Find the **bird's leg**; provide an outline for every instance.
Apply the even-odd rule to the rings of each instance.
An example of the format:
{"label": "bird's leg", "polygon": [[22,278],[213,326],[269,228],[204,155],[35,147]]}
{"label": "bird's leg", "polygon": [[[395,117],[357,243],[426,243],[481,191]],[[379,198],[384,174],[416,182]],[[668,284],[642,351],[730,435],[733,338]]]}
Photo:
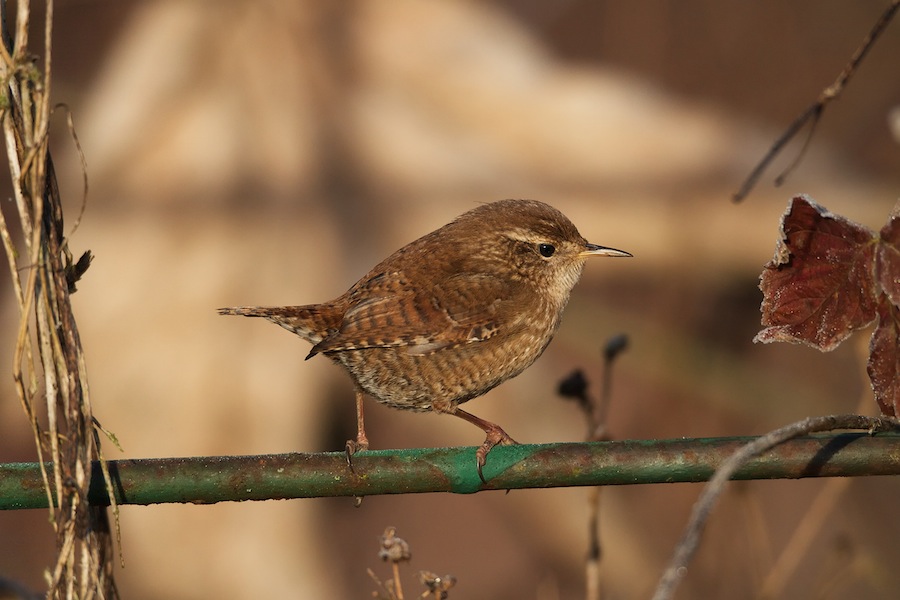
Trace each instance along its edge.
{"label": "bird's leg", "polygon": [[356,440],[348,440],[346,443],[346,453],[348,466],[353,472],[352,455],[357,452],[367,450],[369,446],[369,442],[366,435],[364,425],[364,418],[363,405],[364,395],[363,390],[356,388],[356,403],[357,425],[358,428]]}
{"label": "bird's leg", "polygon": [[482,482],[487,483],[482,473],[482,469],[486,462],[487,455],[493,447],[499,444],[506,445],[519,444],[514,440],[499,426],[458,408],[451,413],[481,428],[486,434],[486,438],[483,444],[477,449],[476,454],[477,472]]}

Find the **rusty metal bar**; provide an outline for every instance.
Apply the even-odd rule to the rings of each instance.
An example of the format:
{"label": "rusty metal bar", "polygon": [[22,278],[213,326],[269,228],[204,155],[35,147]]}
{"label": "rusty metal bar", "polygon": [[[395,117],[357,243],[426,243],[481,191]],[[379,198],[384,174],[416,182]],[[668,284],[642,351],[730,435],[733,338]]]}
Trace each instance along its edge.
{"label": "rusty metal bar", "polygon": [[[118,504],[193,503],[201,504],[232,501],[436,492],[471,493],[486,490],[707,481],[721,461],[754,437],[735,437],[502,446],[492,449],[483,472],[488,484],[481,483],[475,469],[475,447],[368,451],[353,456],[353,470],[349,469],[344,453],[302,453],[271,455],[118,460],[108,462]],[[744,465],[734,479],[766,479],[900,474],[900,433],[845,433],[807,436],[788,441]],[[0,509],[46,508],[47,500],[37,463],[0,464]],[[102,505],[110,503],[96,462],[89,495],[91,504]]]}

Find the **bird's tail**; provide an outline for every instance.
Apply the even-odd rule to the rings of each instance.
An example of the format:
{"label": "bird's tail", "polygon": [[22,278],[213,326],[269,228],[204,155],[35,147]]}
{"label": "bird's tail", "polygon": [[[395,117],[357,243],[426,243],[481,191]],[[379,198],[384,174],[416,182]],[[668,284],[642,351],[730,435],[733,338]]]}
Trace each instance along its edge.
{"label": "bird's tail", "polygon": [[250,317],[261,317],[286,329],[314,344],[319,342],[337,329],[339,325],[335,311],[323,309],[322,305],[308,305],[304,306],[268,307],[230,307],[217,309],[220,315],[234,315]]}

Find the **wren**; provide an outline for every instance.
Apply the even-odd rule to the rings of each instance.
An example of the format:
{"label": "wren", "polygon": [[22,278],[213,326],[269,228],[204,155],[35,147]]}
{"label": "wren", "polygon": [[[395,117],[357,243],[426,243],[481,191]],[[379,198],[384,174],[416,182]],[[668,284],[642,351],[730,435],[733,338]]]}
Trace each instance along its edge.
{"label": "wren", "polygon": [[477,471],[483,482],[482,468],[491,449],[498,444],[516,443],[502,428],[461,409],[460,405],[485,393],[528,367],[542,354],[558,328],[563,310],[589,256],[632,256],[627,252],[588,243],[565,215],[547,204],[531,200],[505,200],[477,206],[444,226],[408,244],[377,265],[341,296],[327,303],[300,306],[221,308],[219,314],[265,318],[314,344],[306,359],[321,353],[346,368],[356,385],[357,438],[347,442],[348,455],[369,448],[363,421],[363,393],[395,409],[452,414],[481,428],[487,437],[476,453]]}

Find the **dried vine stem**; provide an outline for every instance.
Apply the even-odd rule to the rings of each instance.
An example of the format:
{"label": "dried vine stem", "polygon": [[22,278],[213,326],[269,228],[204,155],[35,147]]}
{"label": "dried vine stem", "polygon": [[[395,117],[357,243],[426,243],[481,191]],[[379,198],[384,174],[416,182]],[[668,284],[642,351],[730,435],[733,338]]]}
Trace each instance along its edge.
{"label": "dried vine stem", "polygon": [[[92,459],[102,459],[95,434],[82,349],[69,298],[68,274],[72,263],[63,234],[63,213],[53,165],[47,148],[51,107],[50,100],[53,0],[45,1],[43,65],[28,52],[28,29],[31,12],[28,0],[17,1],[15,29],[10,31],[7,1],[0,0],[0,76],[3,86],[0,98],[0,118],[18,214],[18,230],[12,230],[0,212],[0,235],[6,254],[20,315],[13,369],[13,377],[22,406],[31,424],[57,541],[57,561],[48,571],[48,598],[117,598],[112,572],[112,542],[105,508],[91,507],[87,502]],[[43,464],[48,458],[52,468],[49,473]]]}
{"label": "dried vine stem", "polygon": [[748,196],[766,169],[784,148],[806,125],[810,123],[809,133],[798,155],[786,169],[775,180],[776,187],[782,185],[790,172],[794,170],[802,159],[814,133],[816,127],[827,105],[840,96],[849,81],[873,45],[880,37],[900,7],[900,0],[893,0],[889,6],[885,9],[844,68],[833,83],[824,89],[816,100],[799,115],[778,138],[758,164],[754,168],[742,184],[739,190],[732,195],[733,202],[740,202]]}
{"label": "dried vine stem", "polygon": [[720,465],[694,505],[689,522],[666,570],[660,580],[653,596],[653,600],[670,600],[684,575],[698,545],[708,519],[716,502],[728,481],[741,466],[751,459],[791,439],[816,432],[840,430],[867,430],[871,433],[886,431],[897,431],[900,427],[900,421],[892,417],[870,417],[858,415],[829,415],[818,417],[810,417],[772,431],[743,446]]}

